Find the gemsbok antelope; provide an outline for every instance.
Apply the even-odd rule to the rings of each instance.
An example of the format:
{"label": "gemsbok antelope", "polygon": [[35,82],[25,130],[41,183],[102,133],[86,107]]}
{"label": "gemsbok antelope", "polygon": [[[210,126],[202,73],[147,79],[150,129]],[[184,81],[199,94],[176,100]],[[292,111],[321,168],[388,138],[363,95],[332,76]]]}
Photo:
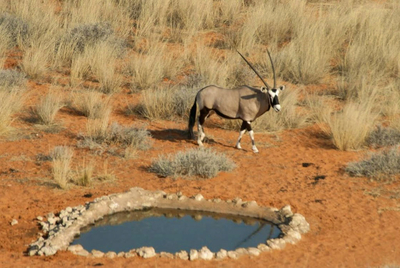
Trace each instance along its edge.
{"label": "gemsbok antelope", "polygon": [[274,65],[269,51],[267,50],[272,67],[273,73],[274,85],[272,89],[255,69],[239,51],[237,51],[240,55],[266,86],[259,89],[245,85],[232,89],[228,89],[213,85],[206,86],[198,91],[193,105],[190,111],[188,126],[190,138],[194,139],[193,129],[196,119],[197,105],[199,109],[198,124],[197,123],[198,135],[197,143],[202,147],[205,136],[203,125],[206,119],[210,116],[211,110],[223,118],[228,119],[240,119],[243,121],[240,129],[239,137],[236,144],[236,148],[241,149],[240,141],[243,135],[247,130],[251,139],[253,152],[258,152],[254,139],[254,133],[252,129],[251,124],[254,120],[270,110],[271,106],[278,113],[281,109],[278,97],[280,91],[285,89],[285,86],[276,87],[276,78]]}

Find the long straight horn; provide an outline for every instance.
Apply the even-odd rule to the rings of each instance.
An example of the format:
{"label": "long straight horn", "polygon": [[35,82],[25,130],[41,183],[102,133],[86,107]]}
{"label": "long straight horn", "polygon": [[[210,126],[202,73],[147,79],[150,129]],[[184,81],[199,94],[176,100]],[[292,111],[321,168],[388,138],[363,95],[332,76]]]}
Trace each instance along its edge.
{"label": "long straight horn", "polygon": [[[261,80],[267,88],[268,89],[270,89],[270,87],[267,83],[255,69],[247,60],[238,50],[236,50],[238,53],[250,67],[256,74]],[[271,62],[272,64],[272,59]],[[275,75],[275,72],[274,73]]]}
{"label": "long straight horn", "polygon": [[272,58],[268,49],[267,50],[268,56],[269,56],[272,67],[273,73],[274,87],[272,88],[276,88],[276,77],[275,70]]}

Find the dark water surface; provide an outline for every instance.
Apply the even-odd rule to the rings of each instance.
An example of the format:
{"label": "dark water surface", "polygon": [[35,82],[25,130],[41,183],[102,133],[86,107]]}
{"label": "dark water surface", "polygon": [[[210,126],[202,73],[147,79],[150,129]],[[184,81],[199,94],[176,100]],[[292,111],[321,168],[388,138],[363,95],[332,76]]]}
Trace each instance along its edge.
{"label": "dark water surface", "polygon": [[156,252],[164,251],[174,253],[182,250],[199,249],[206,245],[211,251],[216,252],[221,249],[232,250],[242,247],[255,247],[269,239],[278,237],[281,233],[278,227],[269,222],[248,217],[194,211],[174,210],[169,210],[152,208],[148,210],[118,213],[105,217],[94,225],[81,230],[81,235],[71,244],[80,244],[88,251],[94,249],[102,251],[127,252],[132,249],[148,246],[155,248]]}

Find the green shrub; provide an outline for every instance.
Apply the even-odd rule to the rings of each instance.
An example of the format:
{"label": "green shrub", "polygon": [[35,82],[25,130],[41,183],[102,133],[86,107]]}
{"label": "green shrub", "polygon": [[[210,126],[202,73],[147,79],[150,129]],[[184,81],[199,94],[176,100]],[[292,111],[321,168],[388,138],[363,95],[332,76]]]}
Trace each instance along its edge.
{"label": "green shrub", "polygon": [[196,176],[202,178],[211,178],[216,176],[221,171],[230,171],[235,168],[235,164],[223,154],[214,151],[210,149],[201,148],[197,149],[192,149],[185,152],[179,152],[175,155],[161,155],[158,159],[153,161],[149,169],[149,171],[153,172],[162,177],[168,177],[170,176],[174,178],[181,177],[192,177]]}

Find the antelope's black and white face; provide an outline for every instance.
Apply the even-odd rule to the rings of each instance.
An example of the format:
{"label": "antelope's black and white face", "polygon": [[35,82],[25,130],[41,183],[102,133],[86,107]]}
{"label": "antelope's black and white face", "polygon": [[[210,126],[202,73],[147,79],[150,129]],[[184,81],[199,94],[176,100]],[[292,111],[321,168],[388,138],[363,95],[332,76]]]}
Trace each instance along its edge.
{"label": "antelope's black and white face", "polygon": [[280,91],[285,89],[285,86],[281,86],[277,88],[275,88],[268,90],[268,93],[271,99],[272,106],[275,111],[278,112],[281,110],[281,106],[280,105],[278,96],[280,92]]}

